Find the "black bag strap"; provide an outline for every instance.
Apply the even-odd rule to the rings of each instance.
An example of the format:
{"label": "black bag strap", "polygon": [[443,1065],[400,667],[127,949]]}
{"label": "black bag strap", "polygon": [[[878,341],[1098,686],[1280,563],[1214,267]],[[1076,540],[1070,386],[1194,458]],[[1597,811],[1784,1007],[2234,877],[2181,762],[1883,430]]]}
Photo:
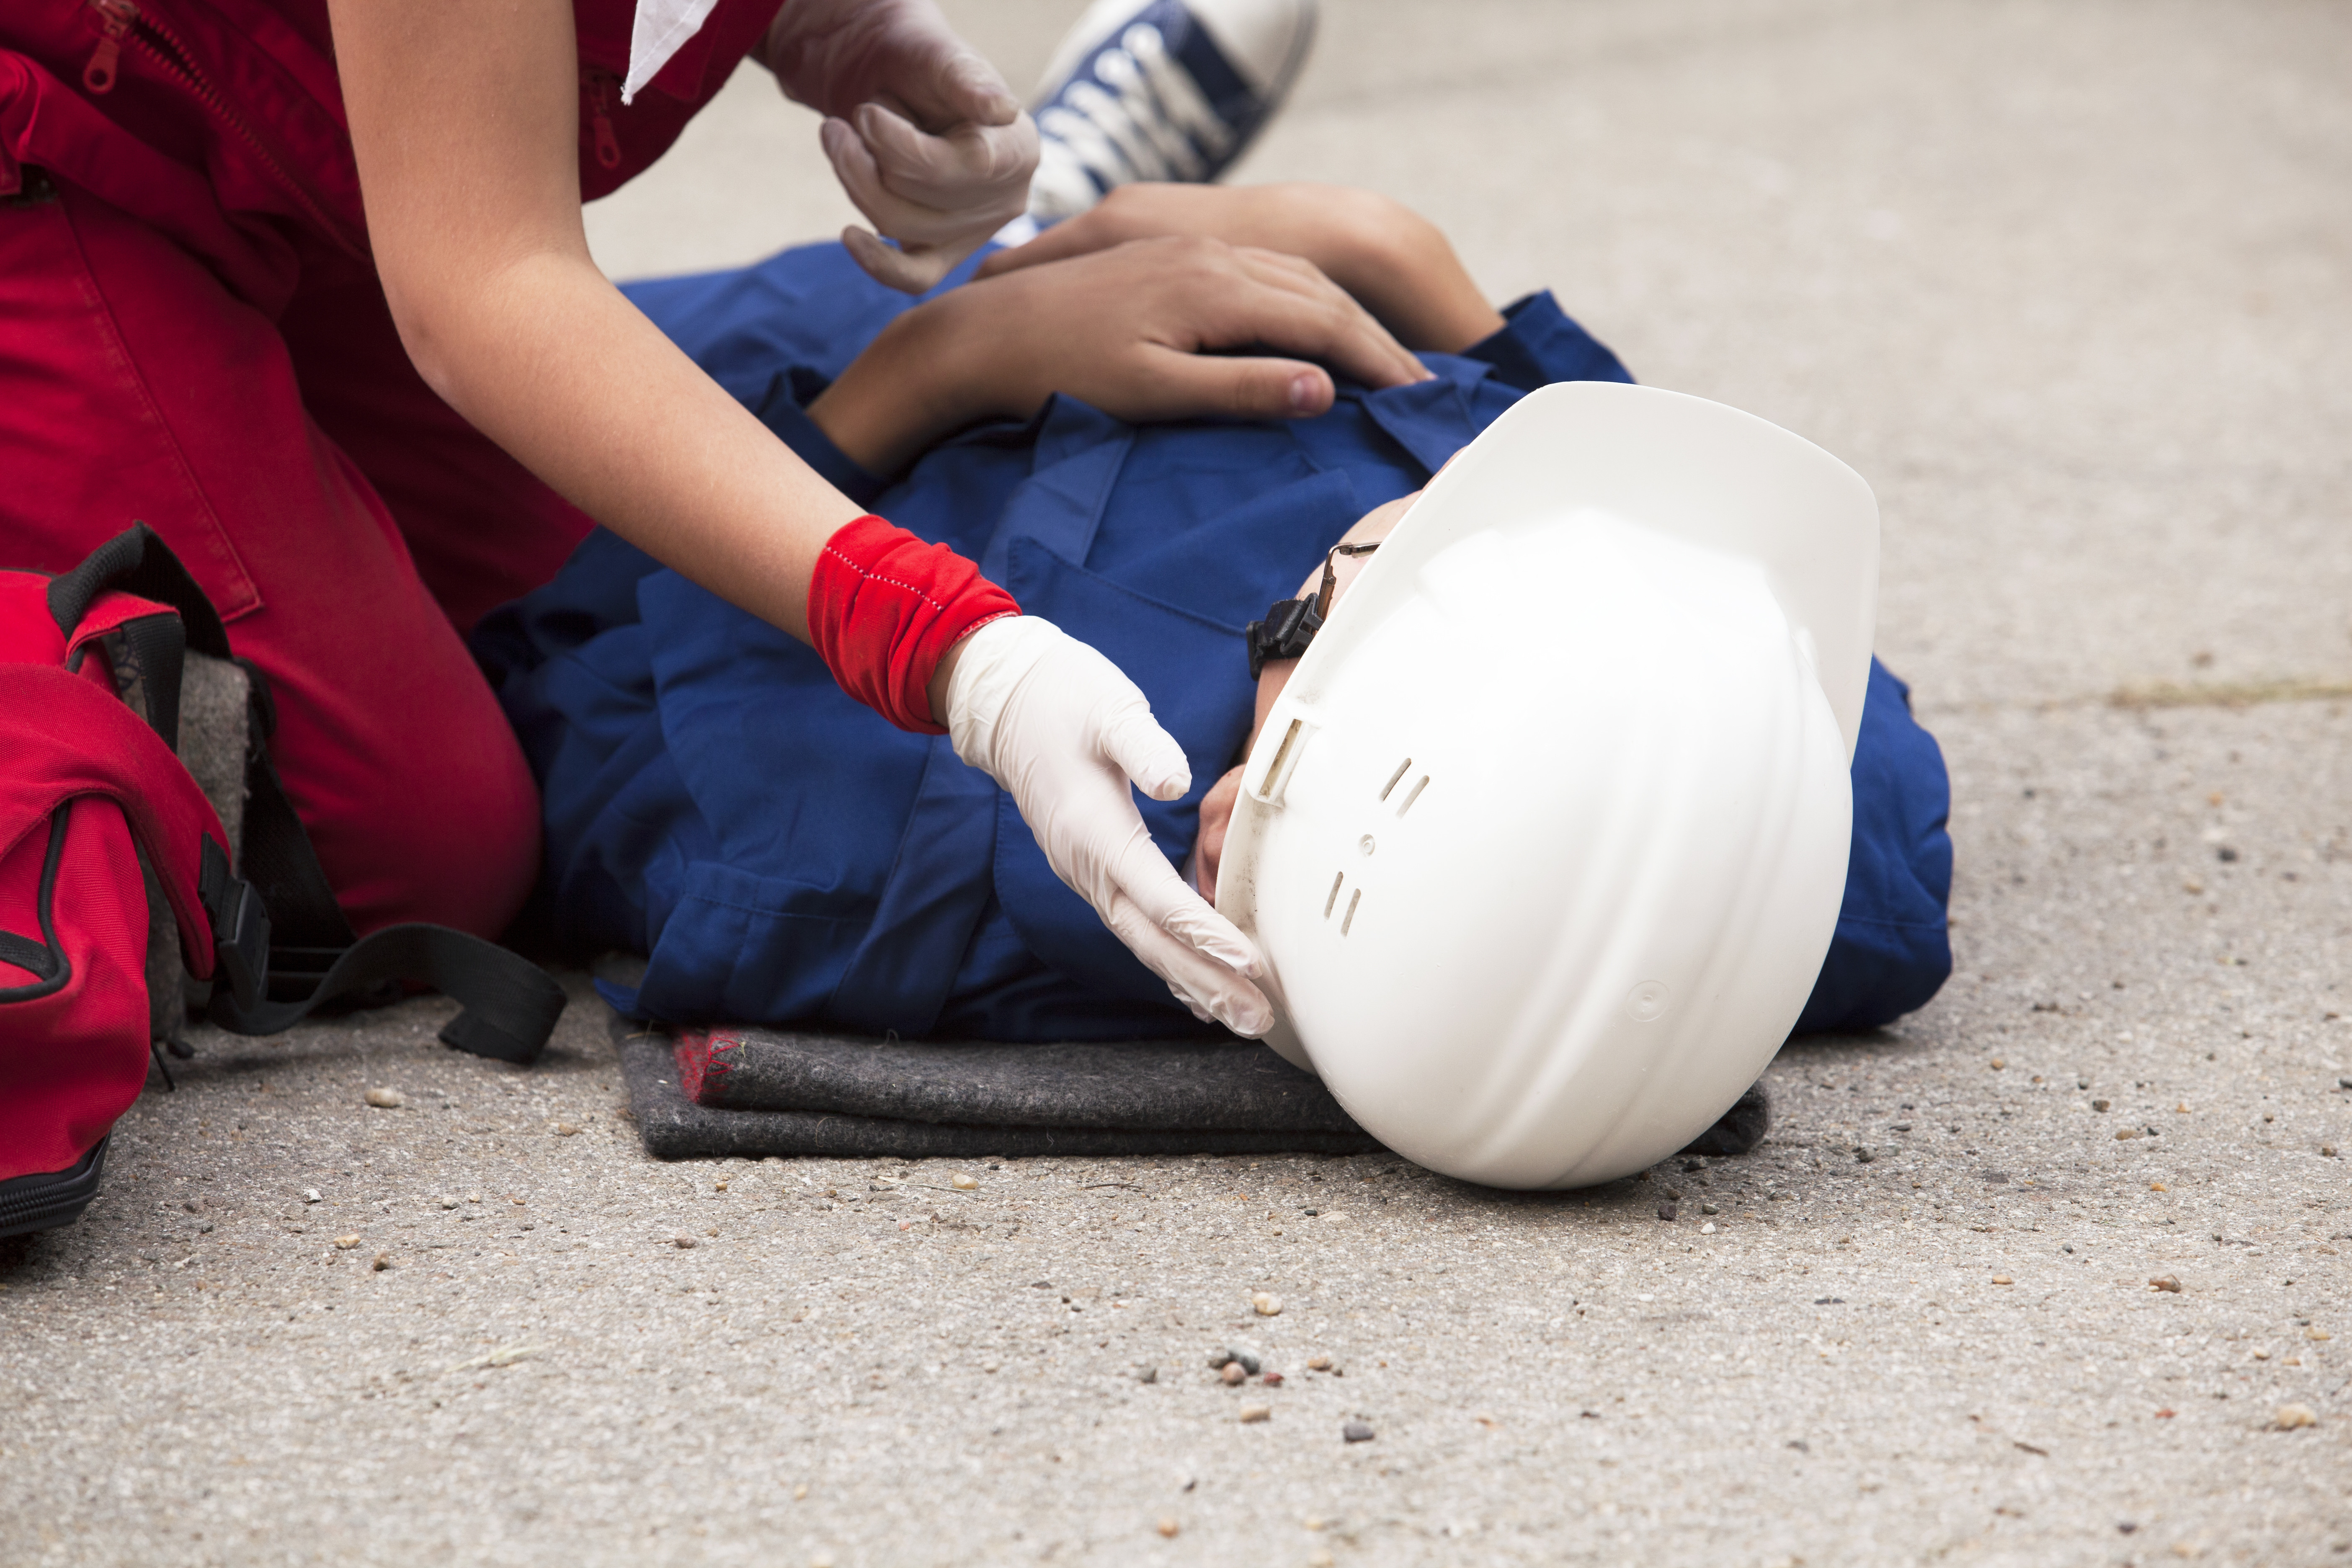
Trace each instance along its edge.
{"label": "black bag strap", "polygon": [[528,959],[469,933],[421,922],[390,927],[360,940],[346,921],[269,756],[276,713],[265,676],[248,661],[235,657],[217,609],[166,544],[145,522],[137,522],[51,582],[47,595],[50,613],[68,639],[100,593],[114,588],[171,606],[181,618],[176,631],[159,616],[130,626],[149,640],[139,648],[151,720],[167,744],[175,746],[184,649],[236,662],[248,675],[250,700],[240,877],[209,862],[200,870],[222,974],[208,1010],[213,1022],[236,1034],[279,1033],[330,1003],[350,999],[390,982],[421,982],[458,1002],[463,1011],[439,1033],[446,1045],[520,1065],[536,1059],[566,1002],[561,985]]}
{"label": "black bag strap", "polygon": [[464,1010],[439,1032],[444,1044],[474,1054],[526,1066],[536,1059],[566,1003],[562,987],[536,964],[491,942],[446,927],[411,923],[383,928],[340,951],[307,997],[295,1001],[259,1001],[248,1006],[226,987],[215,991],[208,1012],[212,1021],[233,1033],[266,1036],[289,1028],[323,1005],[367,991],[388,981],[419,981],[460,1002]]}

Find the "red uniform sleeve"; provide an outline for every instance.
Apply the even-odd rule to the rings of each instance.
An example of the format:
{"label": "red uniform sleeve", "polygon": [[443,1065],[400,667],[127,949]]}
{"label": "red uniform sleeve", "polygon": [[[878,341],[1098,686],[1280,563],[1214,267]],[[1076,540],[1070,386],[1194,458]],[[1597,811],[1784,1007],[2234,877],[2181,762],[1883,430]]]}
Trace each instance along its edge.
{"label": "red uniform sleeve", "polygon": [[812,574],[807,610],[813,644],[843,689],[901,729],[927,734],[946,732],[932,718],[927,689],[940,659],[958,641],[989,621],[1021,613],[1011,595],[981,574],[976,565],[945,546],[931,544],[870,514],[853,521],[832,535]]}

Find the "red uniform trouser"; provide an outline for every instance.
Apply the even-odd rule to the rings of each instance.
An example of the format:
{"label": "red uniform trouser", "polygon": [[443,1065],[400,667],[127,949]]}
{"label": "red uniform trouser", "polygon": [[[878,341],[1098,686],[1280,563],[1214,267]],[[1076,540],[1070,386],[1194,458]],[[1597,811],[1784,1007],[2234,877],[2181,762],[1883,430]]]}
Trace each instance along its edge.
{"label": "red uniform trouser", "polygon": [[278,719],[272,753],[344,910],[358,931],[419,919],[495,936],[520,907],[536,874],[541,832],[536,791],[512,732],[459,637],[487,608],[547,580],[591,523],[460,419],[425,385],[405,359],[373,275],[348,260],[308,271],[276,321],[232,293],[208,266],[162,232],[60,178],[0,200],[0,565],[63,571],[134,521],[146,521],[183,560],[226,619],[233,647],[268,677]]}

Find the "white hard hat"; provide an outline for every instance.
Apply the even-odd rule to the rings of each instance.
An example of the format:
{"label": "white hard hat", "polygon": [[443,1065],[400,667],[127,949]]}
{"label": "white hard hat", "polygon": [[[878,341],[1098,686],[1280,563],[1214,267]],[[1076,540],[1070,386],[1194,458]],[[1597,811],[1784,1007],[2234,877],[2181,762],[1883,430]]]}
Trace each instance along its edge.
{"label": "white hard hat", "polygon": [[1859,476],[1823,450],[1759,418],[1694,396],[1610,383],[1573,383],[1543,388],[1516,405],[1441,472],[1379,548],[1306,652],[1253,747],[1218,874],[1218,905],[1267,955],[1278,1019],[1267,1044],[1320,1077],[1358,1121],[1392,1149],[1437,1172],[1504,1187],[1563,1187],[1611,1180],[1669,1156],[1708,1127],[1756,1079],[1797,1019],[1826,956],[1842,900],[1852,826],[1850,763],[1860,724],[1874,621],[1878,536],[1876,501]]}

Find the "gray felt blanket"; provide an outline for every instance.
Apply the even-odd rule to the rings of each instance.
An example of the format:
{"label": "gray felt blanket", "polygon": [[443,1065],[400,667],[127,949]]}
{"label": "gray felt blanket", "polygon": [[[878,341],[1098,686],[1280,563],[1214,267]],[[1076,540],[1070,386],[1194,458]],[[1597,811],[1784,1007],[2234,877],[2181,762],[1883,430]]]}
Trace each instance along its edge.
{"label": "gray felt blanket", "polygon": [[[1253,1042],[1218,1039],[1040,1045],[886,1040],[739,1026],[667,1033],[614,1017],[635,1116],[648,1151],[660,1159],[732,1156],[936,1157],[1365,1152],[1380,1145],[1342,1110],[1319,1081]],[[1764,1136],[1769,1108],[1759,1084],[1686,1152],[1716,1155],[1744,1153]]]}

